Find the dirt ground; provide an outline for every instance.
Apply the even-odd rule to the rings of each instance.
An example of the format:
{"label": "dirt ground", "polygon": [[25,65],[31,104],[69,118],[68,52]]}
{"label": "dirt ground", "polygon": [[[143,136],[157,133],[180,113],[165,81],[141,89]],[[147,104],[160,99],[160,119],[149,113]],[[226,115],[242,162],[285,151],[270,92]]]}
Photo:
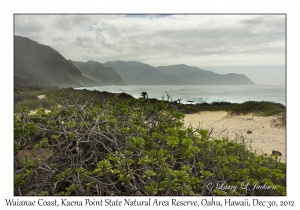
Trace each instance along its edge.
{"label": "dirt ground", "polygon": [[284,162],[286,161],[286,127],[282,123],[280,117],[276,116],[265,117],[259,116],[254,116],[253,114],[241,115],[228,115],[228,113],[224,111],[218,111],[210,112],[206,111],[202,112],[193,114],[186,114],[185,116],[184,123],[185,127],[191,126],[195,128],[200,126],[201,128],[206,129],[213,130],[211,134],[212,137],[217,138],[227,137],[230,139],[240,139],[244,138],[246,142],[252,146],[253,150],[259,154],[264,153],[271,154],[273,149],[282,153],[281,161]]}

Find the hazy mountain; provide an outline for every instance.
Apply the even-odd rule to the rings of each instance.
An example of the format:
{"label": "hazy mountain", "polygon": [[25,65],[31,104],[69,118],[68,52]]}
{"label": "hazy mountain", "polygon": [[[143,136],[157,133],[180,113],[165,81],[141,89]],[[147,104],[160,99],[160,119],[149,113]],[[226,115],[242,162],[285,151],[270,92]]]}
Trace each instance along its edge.
{"label": "hazy mountain", "polygon": [[40,44],[27,38],[19,36],[14,36],[14,82],[15,86],[37,87],[51,87],[55,86],[60,87],[79,87],[86,86],[101,85],[94,81],[83,76],[82,74],[74,65],[70,60],[66,60],[62,55],[55,50],[48,46]]}
{"label": "hazy mountain", "polygon": [[100,82],[105,85],[126,85],[126,83],[122,80],[120,76],[113,68],[109,67],[107,67],[98,62],[93,61],[89,61],[85,63],[84,62],[72,61],[77,68],[82,72],[84,76],[89,77],[89,78]]}
{"label": "hazy mountain", "polygon": [[132,61],[127,62],[121,61],[107,62],[103,65],[100,63],[92,61],[85,62],[73,62],[64,58],[60,53],[48,46],[40,44],[27,38],[19,36],[14,36],[14,82],[16,86],[38,87],[50,87],[54,86],[63,87],[77,87],[101,85],[125,85],[126,83],[130,85],[251,85],[255,84],[249,78],[242,74],[237,74],[231,73],[223,75],[182,64],[183,65],[161,66],[156,68],[140,62]]}
{"label": "hazy mountain", "polygon": [[252,81],[246,76],[242,74],[236,74],[232,73],[226,74],[218,74],[211,71],[206,71],[196,67],[186,66],[188,65],[180,64],[182,65],[161,66],[157,67],[157,69],[167,74],[171,74],[182,80],[185,84],[190,85],[254,85],[253,81]]}
{"label": "hazy mountain", "polygon": [[116,70],[116,71],[127,84],[132,85],[181,85],[185,83],[179,79],[175,76],[166,74],[155,68],[149,65],[140,62],[132,61],[124,62],[126,61],[115,61],[113,62],[108,62],[104,63],[105,66],[110,67]]}

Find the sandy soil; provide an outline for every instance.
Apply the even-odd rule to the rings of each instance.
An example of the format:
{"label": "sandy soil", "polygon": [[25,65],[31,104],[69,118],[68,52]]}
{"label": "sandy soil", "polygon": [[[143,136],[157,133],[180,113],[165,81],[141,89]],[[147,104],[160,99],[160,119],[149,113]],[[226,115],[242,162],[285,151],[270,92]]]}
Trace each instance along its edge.
{"label": "sandy soil", "polygon": [[[36,113],[37,112],[37,108],[36,110],[30,110],[29,114],[31,115]],[[39,95],[38,97],[37,95],[38,99],[42,99],[46,98],[46,95]],[[45,112],[48,113],[51,111],[46,109]]]}
{"label": "sandy soil", "polygon": [[[253,150],[257,152],[258,154],[265,153],[271,154],[273,149],[282,153],[281,161],[284,162],[286,161],[286,127],[282,125],[281,119],[277,116],[266,117],[256,116],[252,114],[242,115],[229,115],[224,111],[215,111],[213,112],[202,112],[194,114],[186,114],[184,122],[185,127],[191,126],[195,128],[199,126],[204,129],[213,129],[211,136],[217,138],[227,137],[230,139],[244,138],[246,142],[252,146]],[[252,133],[248,134],[247,132],[249,129]]]}
{"label": "sandy soil", "polygon": [[[30,110],[29,112],[29,116],[30,115],[36,114],[36,113],[38,109],[34,110]],[[52,112],[50,110],[46,109],[45,108],[45,113],[47,113]]]}
{"label": "sandy soil", "polygon": [[45,95],[40,95],[36,97],[38,97],[38,99],[43,99],[47,96]]}
{"label": "sandy soil", "polygon": [[26,149],[18,151],[18,155],[20,159],[28,158],[33,159],[49,159],[47,158],[51,157],[51,150],[47,148],[41,148],[43,149],[37,148],[32,148],[30,149]]}

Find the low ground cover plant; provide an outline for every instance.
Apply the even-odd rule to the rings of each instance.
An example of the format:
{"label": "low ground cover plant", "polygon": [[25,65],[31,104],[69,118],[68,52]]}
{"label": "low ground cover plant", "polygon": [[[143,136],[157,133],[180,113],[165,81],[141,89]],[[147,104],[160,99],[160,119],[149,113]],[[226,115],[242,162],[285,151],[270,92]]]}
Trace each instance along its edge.
{"label": "low ground cover plant", "polygon": [[285,117],[286,108],[283,104],[267,101],[248,101],[243,103],[242,103],[237,106],[236,106],[231,109],[231,113],[234,114],[246,114],[250,112],[251,112],[264,116],[271,116],[283,113]]}
{"label": "low ground cover plant", "polygon": [[[279,157],[274,155],[258,155],[250,151],[244,142],[236,140],[224,139],[209,139],[209,131],[198,128],[183,128],[183,121],[184,115],[177,109],[178,104],[165,101],[150,102],[144,93],[143,98],[126,100],[117,103],[113,100],[105,100],[97,103],[91,98],[84,103],[80,103],[80,99],[64,100],[61,108],[54,106],[50,107],[51,112],[47,113],[42,107],[34,114],[30,116],[28,107],[19,107],[14,117],[14,152],[15,156],[14,173],[14,185],[15,195],[27,195],[30,191],[35,195],[108,196],[112,195],[121,196],[143,196],[164,195],[168,196],[189,195],[193,196],[220,195],[286,195],[286,164],[279,161]],[[40,150],[40,155],[36,157],[21,158],[22,151],[33,148]]]}

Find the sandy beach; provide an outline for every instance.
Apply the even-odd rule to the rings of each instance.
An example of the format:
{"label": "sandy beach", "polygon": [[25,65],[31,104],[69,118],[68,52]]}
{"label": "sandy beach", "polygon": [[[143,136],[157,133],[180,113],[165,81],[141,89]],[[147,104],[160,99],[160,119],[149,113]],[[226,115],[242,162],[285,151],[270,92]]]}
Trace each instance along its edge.
{"label": "sandy beach", "polygon": [[248,145],[251,144],[253,150],[259,154],[264,153],[271,154],[273,149],[282,153],[281,161],[284,162],[286,161],[286,127],[282,123],[281,119],[277,116],[264,117],[260,116],[256,116],[252,114],[240,115],[230,115],[224,111],[215,111],[211,112],[205,111],[198,113],[185,115],[184,123],[185,127],[191,126],[194,128],[198,127],[209,130],[213,129],[210,137],[217,138],[227,137],[230,139],[244,138]]}

